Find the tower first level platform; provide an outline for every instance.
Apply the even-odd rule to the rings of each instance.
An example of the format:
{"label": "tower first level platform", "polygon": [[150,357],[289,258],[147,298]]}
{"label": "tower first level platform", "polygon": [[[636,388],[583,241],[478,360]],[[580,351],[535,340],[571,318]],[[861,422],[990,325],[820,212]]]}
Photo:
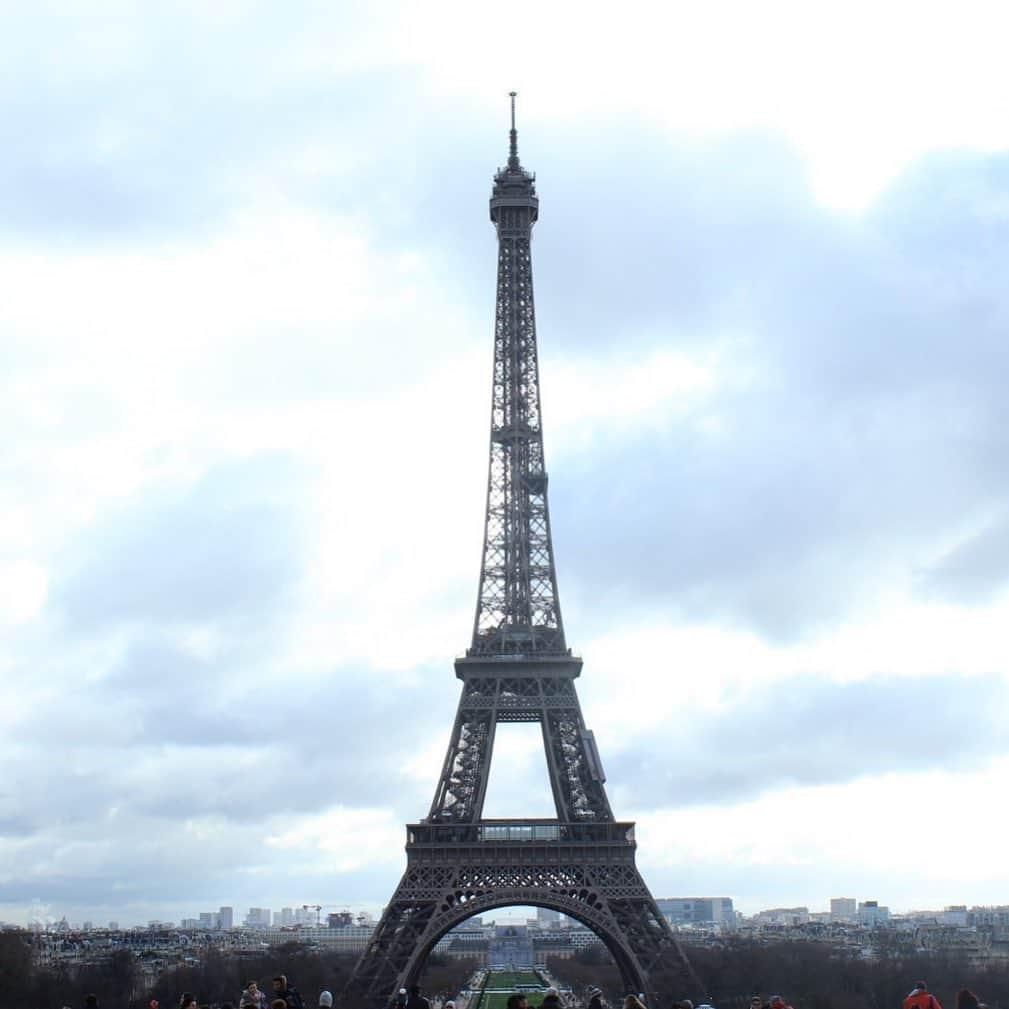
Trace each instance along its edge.
{"label": "tower first level platform", "polygon": [[635,865],[634,824],[626,822],[585,823],[544,820],[485,820],[466,824],[413,823],[407,827],[407,868],[354,977],[354,993],[381,1005],[397,989],[416,980],[427,957],[443,935],[472,916],[505,906],[540,906],[564,913],[595,932],[610,952],[629,991],[649,992],[649,979],[657,967],[677,972],[684,992],[700,987]]}

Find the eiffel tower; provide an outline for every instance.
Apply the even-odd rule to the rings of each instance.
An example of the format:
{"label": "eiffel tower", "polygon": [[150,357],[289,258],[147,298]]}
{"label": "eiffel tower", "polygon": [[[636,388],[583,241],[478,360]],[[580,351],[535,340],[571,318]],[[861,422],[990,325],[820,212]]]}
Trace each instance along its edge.
{"label": "eiffel tower", "polygon": [[[507,905],[538,906],[562,912],[596,932],[616,962],[628,992],[650,993],[649,978],[656,970],[672,970],[699,995],[703,990],[635,865],[634,823],[615,821],[604,786],[605,778],[593,734],[584,723],[575,685],[583,664],[566,645],[558,596],[544,461],[530,243],[538,212],[535,177],[519,163],[513,92],[509,158],[494,176],[489,215],[499,235],[489,475],[482,566],[472,645],[454,667],[463,688],[442,773],[427,818],[407,826],[407,868],[344,992],[344,1004],[383,1006],[399,988],[414,983],[434,945],[451,929],[474,915]],[[500,723],[533,722],[541,725],[556,819],[490,820],[482,817],[496,727]]]}

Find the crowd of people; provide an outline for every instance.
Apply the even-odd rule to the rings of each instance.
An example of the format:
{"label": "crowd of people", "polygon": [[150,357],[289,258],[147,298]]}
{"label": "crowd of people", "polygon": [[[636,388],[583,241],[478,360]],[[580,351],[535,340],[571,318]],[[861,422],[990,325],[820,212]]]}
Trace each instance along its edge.
{"label": "crowd of people", "polygon": [[[925,981],[918,981],[904,1000],[902,1009],[942,1009],[941,1004],[929,990]],[[956,1009],[987,1009],[985,1003],[981,1002],[976,994],[966,988],[961,988],[956,995]]]}
{"label": "crowd of people", "polygon": [[[272,979],[270,992],[261,991],[256,980],[249,980],[236,1002],[227,1001],[220,1004],[220,1009],[310,1009],[295,986],[290,983],[286,975],[280,974]],[[571,1009],[572,1002],[565,1006],[555,988],[547,988],[538,1005],[531,1005],[527,993],[515,993],[508,998],[507,1009]],[[902,1009],[944,1009],[923,981],[918,981],[903,1001]],[[431,1009],[430,1003],[417,984],[408,989],[400,988],[393,1002],[392,1009]],[[793,1009],[782,995],[761,996],[753,995],[749,1002],[749,1009]],[[975,993],[962,987],[956,994],[955,1009],[988,1009]],[[589,988],[586,1009],[605,1009],[600,988]],[[645,996],[629,994],[624,999],[622,1009],[646,1009]],[[673,1001],[669,1009],[716,1009],[709,1003],[695,1004],[689,999]],[[177,1009],[202,1009],[199,1000],[191,993],[182,993]],[[320,1009],[333,1009],[333,995],[329,990],[322,990],[315,1005]],[[85,999],[85,1009],[99,1009],[97,997],[89,994]],[[441,1005],[441,1009],[457,1009],[454,1000],[446,1000]],[[148,1009],[161,1009],[158,1000],[151,998]]]}
{"label": "crowd of people", "polygon": [[[901,1009],[944,1009],[923,981],[918,981],[903,1002]],[[530,1005],[527,994],[517,993],[509,997],[506,1009],[564,1009],[556,989],[549,988],[538,1006]],[[794,1009],[782,995],[761,996],[755,995],[750,998],[749,1009]],[[966,988],[961,988],[956,995],[955,1009],[987,1009],[986,1004],[980,1001],[977,995]],[[696,1004],[689,999],[672,1001],[670,1009],[716,1009],[709,1002]],[[600,988],[589,988],[586,1009],[605,1009]],[[629,994],[624,998],[622,1009],[646,1009],[644,995]],[[446,1003],[445,1009],[454,1009],[454,1003]]]}
{"label": "crowd of people", "polygon": [[[219,1009],[281,1009],[308,1009],[301,995],[293,984],[289,983],[287,976],[282,974],[275,976],[272,980],[270,993],[261,990],[256,980],[249,980],[237,1000],[220,1002]],[[178,1009],[206,1009],[194,994],[186,992],[181,995],[178,1004]],[[321,1009],[330,1009],[333,1005],[333,994],[325,989],[319,994],[317,1006]],[[92,994],[85,996],[84,1009],[99,1009],[98,997]],[[162,1009],[158,999],[151,999],[148,1004],[148,1009]],[[64,1009],[71,1009],[65,1005]]]}

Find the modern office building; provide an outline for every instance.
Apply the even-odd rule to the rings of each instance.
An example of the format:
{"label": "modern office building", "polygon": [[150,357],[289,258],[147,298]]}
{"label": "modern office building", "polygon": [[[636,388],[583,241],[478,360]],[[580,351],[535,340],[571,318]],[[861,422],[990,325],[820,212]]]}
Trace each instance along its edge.
{"label": "modern office building", "polygon": [[855,898],[831,898],[830,903],[830,917],[832,921],[841,922],[855,922],[857,919],[857,902]]}
{"label": "modern office building", "polygon": [[879,905],[877,900],[861,902],[858,906],[858,923],[864,927],[872,928],[888,922],[890,918],[890,912],[888,907]]}
{"label": "modern office building", "polygon": [[673,926],[686,927],[718,925],[727,927],[734,924],[735,919],[732,898],[695,898],[657,898],[656,903],[660,912]]}
{"label": "modern office building", "polygon": [[264,929],[270,928],[271,924],[271,911],[267,908],[253,907],[249,909],[244,922],[246,927]]}

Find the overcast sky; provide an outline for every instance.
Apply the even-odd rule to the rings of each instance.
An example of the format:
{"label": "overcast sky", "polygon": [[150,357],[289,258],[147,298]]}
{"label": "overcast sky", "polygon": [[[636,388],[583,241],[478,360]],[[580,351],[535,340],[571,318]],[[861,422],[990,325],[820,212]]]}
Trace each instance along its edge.
{"label": "overcast sky", "polygon": [[[1009,583],[1009,294],[1009,109],[1001,3],[570,4],[96,3],[5,6],[0,25],[0,421],[0,918],[176,919],[222,905],[382,907],[403,870],[403,824],[427,812],[456,708],[452,659],[468,645],[477,584],[485,489],[495,250],[486,204],[493,170],[506,158],[507,90],[519,89],[520,150],[542,197],[534,249],[546,440],[559,584],[569,642],[586,660],[579,694],[602,754],[616,815],[638,821],[639,863],[655,895],[730,895],[744,911],[855,896],[901,909],[1009,901],[1006,837]],[[544,763],[536,737],[508,725],[501,732],[487,813],[548,813]]]}

